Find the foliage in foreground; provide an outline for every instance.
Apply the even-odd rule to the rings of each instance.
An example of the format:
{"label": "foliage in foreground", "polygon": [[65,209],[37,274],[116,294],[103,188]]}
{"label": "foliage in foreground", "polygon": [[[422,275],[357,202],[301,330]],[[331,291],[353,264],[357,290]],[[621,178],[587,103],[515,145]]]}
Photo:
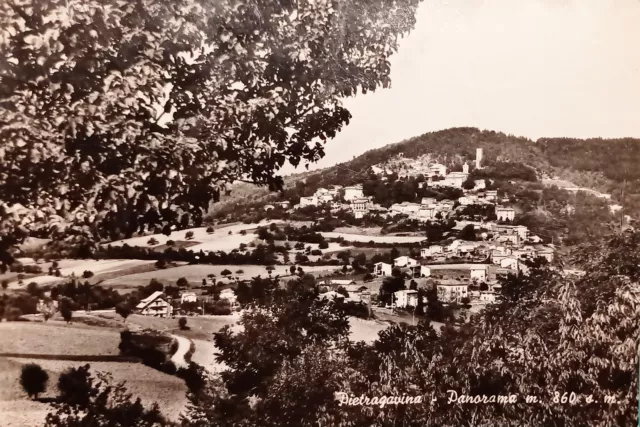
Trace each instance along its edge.
{"label": "foliage in foreground", "polygon": [[[227,328],[214,335],[220,354],[217,358],[231,368],[218,379],[210,378],[194,364],[189,370],[190,405],[181,422],[183,427],[226,426],[391,426],[546,426],[586,425],[602,427],[635,423],[637,403],[636,346],[640,316],[640,232],[628,232],[598,246],[582,248],[576,261],[585,266],[585,277],[566,277],[541,261],[531,265],[530,276],[509,276],[504,280],[502,301],[459,327],[447,326],[438,334],[428,323],[394,325],[381,332],[377,341],[371,344],[349,342],[349,320],[343,311],[335,309],[332,302],[317,299],[314,292],[300,282],[291,284],[288,291],[265,285],[257,297],[250,300],[242,320],[243,330],[235,333]],[[340,392],[355,396],[422,396],[422,403],[410,405],[341,406],[335,395]],[[516,395],[516,403],[447,403],[449,389],[462,396]],[[538,397],[538,402],[524,402],[527,395]],[[70,425],[49,423],[48,427]]]}

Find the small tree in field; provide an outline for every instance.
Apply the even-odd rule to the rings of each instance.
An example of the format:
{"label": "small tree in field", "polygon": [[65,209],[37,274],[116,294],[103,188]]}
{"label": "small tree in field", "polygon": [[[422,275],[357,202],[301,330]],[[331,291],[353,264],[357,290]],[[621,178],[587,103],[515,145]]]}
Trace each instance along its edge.
{"label": "small tree in field", "polygon": [[126,321],[127,317],[131,314],[132,311],[130,307],[127,303],[121,303],[117,305],[116,305],[115,309],[116,313],[120,315]]}
{"label": "small tree in field", "polygon": [[187,325],[187,319],[185,317],[181,317],[178,322],[181,330],[185,330]]}
{"label": "small tree in field", "polygon": [[37,399],[39,394],[45,391],[49,377],[46,371],[36,364],[31,363],[24,366],[21,373],[20,382],[24,390],[28,395],[31,398]]}
{"label": "small tree in field", "polygon": [[192,231],[188,231],[185,235],[185,239],[188,240],[192,240],[194,237],[194,232]]}
{"label": "small tree in field", "polygon": [[3,291],[7,291],[5,290],[8,288],[8,284],[9,284],[8,280],[4,279],[5,280],[2,280],[1,284]]}
{"label": "small tree in field", "polygon": [[206,232],[209,234],[213,234],[214,232],[214,228],[210,226],[208,228],[207,226]]}
{"label": "small tree in field", "polygon": [[148,245],[153,246],[158,245],[158,240],[152,237],[152,238],[149,239],[147,243]]}
{"label": "small tree in field", "polygon": [[88,365],[68,369],[60,375],[58,382],[58,388],[60,392],[59,400],[61,401],[76,406],[85,407],[96,393],[90,386],[89,381],[90,375],[89,371],[90,365]]}

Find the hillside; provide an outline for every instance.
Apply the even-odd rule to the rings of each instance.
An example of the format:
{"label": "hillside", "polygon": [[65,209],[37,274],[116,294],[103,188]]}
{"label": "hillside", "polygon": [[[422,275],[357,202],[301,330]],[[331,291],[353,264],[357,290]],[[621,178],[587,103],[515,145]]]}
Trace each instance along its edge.
{"label": "hillside", "polygon": [[333,185],[350,185],[363,182],[370,167],[381,164],[399,155],[409,158],[415,158],[429,154],[436,160],[448,166],[458,165],[465,161],[473,162],[476,148],[483,148],[484,154],[483,164],[490,166],[499,161],[523,163],[534,168],[539,174],[566,180],[578,186],[591,188],[611,195],[612,199],[619,202],[624,200],[625,212],[633,216],[640,210],[640,169],[633,167],[640,163],[640,139],[629,138],[621,139],[592,139],[542,138],[537,141],[493,131],[480,130],[476,128],[453,128],[422,135],[377,149],[367,151],[353,160],[323,169],[285,177],[285,192],[269,194],[265,189],[243,184],[213,208],[213,215],[219,214],[241,207],[260,206],[268,201],[293,199],[313,194],[317,188]]}

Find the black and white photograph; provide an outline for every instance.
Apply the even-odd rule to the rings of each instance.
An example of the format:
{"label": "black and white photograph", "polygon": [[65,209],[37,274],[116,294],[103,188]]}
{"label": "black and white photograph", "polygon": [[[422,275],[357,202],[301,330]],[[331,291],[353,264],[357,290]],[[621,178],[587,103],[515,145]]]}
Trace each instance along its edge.
{"label": "black and white photograph", "polygon": [[640,427],[640,51],[640,0],[0,0],[0,427]]}

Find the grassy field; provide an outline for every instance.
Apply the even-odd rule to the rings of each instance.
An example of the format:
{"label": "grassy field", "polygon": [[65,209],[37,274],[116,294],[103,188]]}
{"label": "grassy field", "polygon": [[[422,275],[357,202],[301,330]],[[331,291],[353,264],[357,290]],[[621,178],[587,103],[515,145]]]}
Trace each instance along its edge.
{"label": "grassy field", "polygon": [[6,339],[0,339],[0,353],[56,354],[71,355],[119,355],[118,345],[121,339],[117,330],[91,326],[80,323],[75,323],[68,325],[64,322],[51,320],[47,322],[6,322],[0,323],[0,335]]}
{"label": "grassy field", "polygon": [[[171,268],[123,276],[107,280],[101,285],[119,288],[125,287],[130,288],[147,285],[151,279],[155,279],[164,284],[175,284],[179,278],[185,277],[191,285],[200,286],[203,278],[207,278],[208,274],[214,274],[218,280],[222,278],[221,272],[226,269],[231,270],[233,276],[242,279],[250,279],[257,276],[267,277],[268,273],[265,266],[261,265],[212,265],[197,264],[193,265],[187,265]],[[279,275],[282,277],[290,275],[289,266],[275,266],[272,276]],[[309,266],[303,268],[305,272],[331,271],[332,267],[320,266]],[[237,273],[240,269],[244,273]]]}
{"label": "grassy field", "polygon": [[[173,232],[169,237],[163,234],[158,234],[136,237],[129,239],[108,243],[112,246],[120,246],[126,244],[133,246],[148,247],[152,248],[166,244],[168,240],[185,240],[186,233],[193,232],[193,239],[190,241],[196,243],[189,248],[195,251],[203,250],[206,251],[229,251],[238,248],[241,243],[248,243],[256,238],[252,231],[260,226],[268,226],[273,222],[278,223],[282,221],[265,221],[258,224],[238,224],[221,227],[214,227],[214,232],[210,234],[206,232],[207,227],[200,227]],[[153,237],[158,243],[155,245],[148,245],[148,241]],[[240,235],[240,231],[245,231],[246,235]]]}
{"label": "grassy field", "polygon": [[[19,358],[0,358],[0,411],[0,424],[4,427],[34,427],[43,425],[46,414],[52,410],[48,404],[31,401],[23,391],[19,383],[19,378],[22,366],[28,363],[37,363],[49,373],[48,391],[39,397],[55,397],[57,393],[56,386],[59,375],[69,368],[85,365],[84,363],[76,362],[41,360],[34,360]],[[107,362],[94,362],[90,364],[93,372],[102,372],[111,374],[114,383],[125,381],[127,390],[135,397],[140,397],[143,403],[149,406],[154,402],[158,403],[163,414],[170,419],[177,421],[186,404],[186,386],[182,380],[174,376],[170,376],[140,364]]]}
{"label": "grassy field", "polygon": [[389,235],[385,236],[343,233],[331,232],[322,232],[321,234],[328,239],[342,238],[348,242],[362,242],[366,243],[372,241],[375,243],[385,243],[389,244],[396,243],[417,243],[426,240],[426,237],[422,236],[393,236]]}
{"label": "grassy field", "polygon": [[[180,330],[178,323],[178,318],[173,319],[139,315],[135,314],[130,315],[125,322],[129,326],[134,325],[143,329],[154,329],[160,331],[167,332],[193,339],[202,339],[207,340],[211,339],[211,334],[218,331],[227,325],[233,325],[239,320],[240,316],[237,312],[227,316],[199,316],[187,317],[187,326],[191,329],[187,330]],[[120,316],[114,313],[102,313],[95,316],[97,317],[119,321],[123,320]]]}
{"label": "grassy field", "polygon": [[354,317],[349,317],[350,327],[350,341],[363,341],[370,343],[374,341],[378,338],[378,333],[388,327],[389,323],[373,320],[367,320]]}

